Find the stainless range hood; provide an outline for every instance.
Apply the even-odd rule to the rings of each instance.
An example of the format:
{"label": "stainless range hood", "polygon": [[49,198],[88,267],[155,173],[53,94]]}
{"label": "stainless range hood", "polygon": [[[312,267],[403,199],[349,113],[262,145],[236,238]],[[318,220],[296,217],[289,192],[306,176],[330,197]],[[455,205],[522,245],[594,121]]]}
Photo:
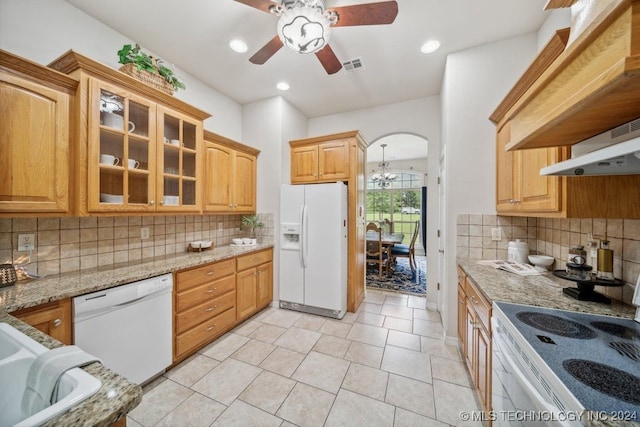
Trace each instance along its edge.
{"label": "stainless range hood", "polygon": [[572,158],[544,168],[540,170],[540,175],[567,176],[584,176],[640,174],[640,118],[581,142],[572,147]]}

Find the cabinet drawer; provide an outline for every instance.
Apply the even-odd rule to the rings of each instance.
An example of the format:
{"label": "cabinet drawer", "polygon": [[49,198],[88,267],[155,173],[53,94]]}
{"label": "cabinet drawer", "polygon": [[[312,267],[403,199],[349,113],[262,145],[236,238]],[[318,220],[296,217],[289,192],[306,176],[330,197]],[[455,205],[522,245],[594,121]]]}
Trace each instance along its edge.
{"label": "cabinet drawer", "polygon": [[235,323],[235,309],[229,309],[224,312],[207,321],[192,328],[176,337],[175,350],[177,358],[202,344],[210,341],[223,333]]}
{"label": "cabinet drawer", "polygon": [[193,288],[200,285],[209,283],[213,280],[229,275],[235,272],[235,264],[233,259],[231,259],[226,261],[210,264],[194,269],[176,273],[176,291],[181,292],[185,290]]}
{"label": "cabinet drawer", "polygon": [[468,277],[465,281],[466,283],[465,290],[468,300],[468,304],[474,309],[478,316],[478,318],[483,324],[486,330],[490,332],[490,325],[489,320],[491,316],[491,306],[488,302],[485,297],[482,296],[473,283]]}
{"label": "cabinet drawer", "polygon": [[200,323],[201,323],[225,311],[230,308],[235,308],[236,293],[232,291],[197,306],[184,311],[176,315],[176,334],[180,334]]}
{"label": "cabinet drawer", "polygon": [[240,271],[245,270],[270,261],[272,260],[272,250],[263,250],[265,251],[258,252],[243,256],[237,258],[237,270]]}
{"label": "cabinet drawer", "polygon": [[178,294],[176,300],[176,305],[175,309],[178,313],[218,297],[232,290],[235,290],[236,282],[235,273],[233,275],[217,280],[206,283],[195,288]]}

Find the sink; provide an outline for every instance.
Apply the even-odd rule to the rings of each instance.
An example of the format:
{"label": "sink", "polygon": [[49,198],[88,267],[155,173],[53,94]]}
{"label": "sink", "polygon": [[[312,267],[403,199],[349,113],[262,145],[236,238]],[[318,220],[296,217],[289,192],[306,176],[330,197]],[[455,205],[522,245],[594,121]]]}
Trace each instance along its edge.
{"label": "sink", "polygon": [[19,427],[38,426],[43,424],[52,418],[62,414],[74,406],[96,393],[102,385],[101,381],[79,368],[70,369],[62,375],[59,386],[58,401],[35,414],[28,416],[22,412],[21,404],[26,384],[27,375],[32,364],[38,355],[49,350],[42,345],[10,325],[5,323],[0,323],[0,385],[0,427],[11,426]]}

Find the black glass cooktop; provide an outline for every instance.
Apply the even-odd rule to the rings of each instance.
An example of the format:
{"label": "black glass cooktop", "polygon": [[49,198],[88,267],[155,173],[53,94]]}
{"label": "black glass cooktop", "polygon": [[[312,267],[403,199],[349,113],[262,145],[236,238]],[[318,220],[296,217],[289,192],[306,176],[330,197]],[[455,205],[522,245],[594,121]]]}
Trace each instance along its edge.
{"label": "black glass cooktop", "polygon": [[580,403],[586,409],[597,411],[631,411],[640,413],[640,323],[629,319],[506,303],[496,302],[495,306],[502,312],[521,336],[540,357]]}

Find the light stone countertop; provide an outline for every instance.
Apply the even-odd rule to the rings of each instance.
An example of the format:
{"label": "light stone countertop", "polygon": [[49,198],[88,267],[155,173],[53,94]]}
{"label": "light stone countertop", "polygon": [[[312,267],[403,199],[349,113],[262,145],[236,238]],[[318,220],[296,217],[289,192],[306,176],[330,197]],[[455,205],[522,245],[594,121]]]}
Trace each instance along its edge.
{"label": "light stone countertop", "polygon": [[488,266],[477,264],[477,260],[472,259],[458,258],[457,263],[472,279],[489,302],[495,301],[544,307],[597,314],[629,318],[633,318],[635,314],[635,307],[613,300],[611,305],[601,303],[582,301],[570,297],[562,292],[563,287],[575,287],[577,283],[556,277],[550,272],[532,276],[522,276]]}
{"label": "light stone countertop", "polygon": [[[13,311],[101,290],[144,279],[235,257],[273,247],[273,243],[269,241],[253,246],[240,247],[225,246],[201,252],[188,252],[104,267],[46,277],[41,279],[21,281],[12,286],[0,288],[0,322],[9,324],[48,348],[57,348],[63,344],[9,314]],[[66,413],[47,422],[44,427],[65,427],[88,426],[107,427],[136,407],[142,399],[142,390],[140,386],[132,383],[95,361],[82,369],[99,379],[102,383],[100,390],[90,398],[74,407]]]}
{"label": "light stone countertop", "polygon": [[45,277],[40,279],[20,281],[12,286],[0,288],[0,307],[4,307],[8,313],[21,309],[39,305],[44,303],[81,295],[184,269],[236,257],[245,254],[273,247],[271,240],[256,245],[246,246],[223,246],[200,252],[187,252],[129,262]]}
{"label": "light stone countertop", "polygon": [[[535,276],[522,276],[484,265],[477,264],[475,259],[458,258],[457,263],[473,281],[481,292],[489,301],[505,302],[596,314],[628,318],[635,318],[635,307],[612,300],[612,305],[577,300],[566,295],[562,292],[562,287],[576,287],[575,282],[562,279],[555,276],[550,272]],[[605,414],[593,414],[585,420],[585,425],[589,427],[639,427],[640,423],[634,421],[612,420],[607,420]]]}

